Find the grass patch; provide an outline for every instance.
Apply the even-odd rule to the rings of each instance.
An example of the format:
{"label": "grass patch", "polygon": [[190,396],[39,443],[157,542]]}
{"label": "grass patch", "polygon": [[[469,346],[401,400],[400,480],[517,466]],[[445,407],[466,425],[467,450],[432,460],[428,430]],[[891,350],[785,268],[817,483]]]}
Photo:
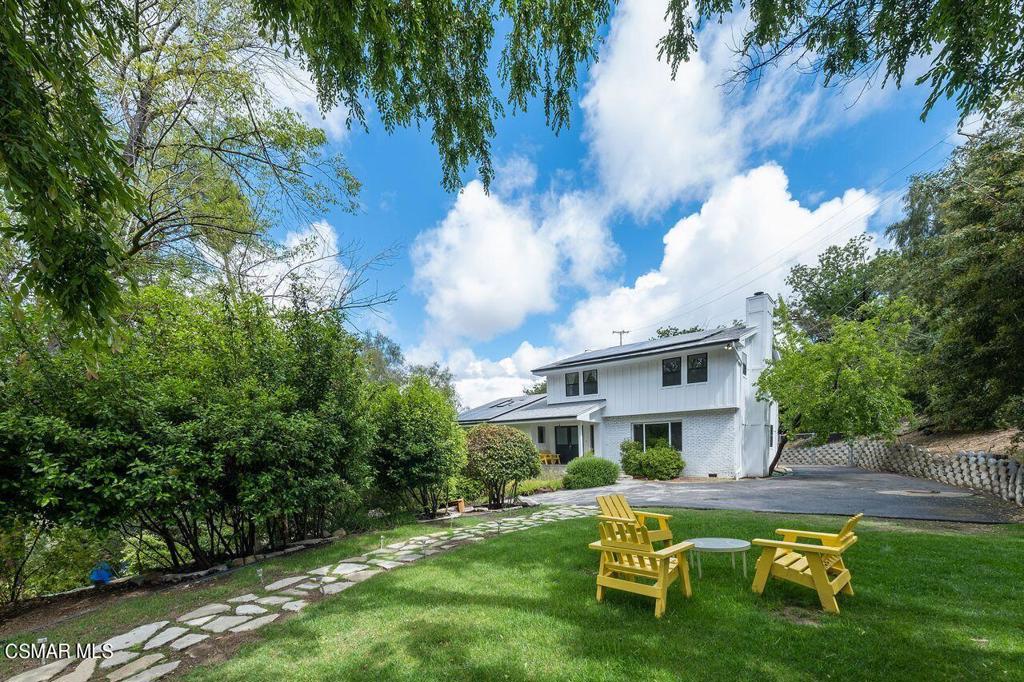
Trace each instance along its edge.
{"label": "grass patch", "polygon": [[530,479],[520,482],[518,489],[519,494],[525,496],[531,495],[540,492],[549,492],[563,489],[563,484],[561,476],[556,478],[544,478]]}
{"label": "grass patch", "polygon": [[[378,547],[383,536],[385,544],[451,527],[466,527],[492,519],[531,513],[534,509],[521,509],[513,511],[459,518],[452,521],[420,524],[411,522],[392,529],[351,536],[325,546],[271,559],[202,581],[155,590],[151,589],[115,593],[97,606],[90,606],[63,621],[27,632],[12,631],[12,624],[3,625],[2,642],[33,642],[43,636],[51,642],[85,643],[99,642],[144,623],[175,617],[210,602],[221,601],[251,591],[259,584],[256,571],[262,568],[264,583],[305,570],[310,570]],[[0,657],[0,679],[5,679],[14,671],[33,666]]]}
{"label": "grass patch", "polygon": [[[610,590],[603,605],[593,600],[597,556],[585,548],[594,535],[593,518],[551,524],[487,540],[383,575],[307,608],[298,618],[261,630],[256,641],[243,645],[232,661],[195,669],[187,677],[195,682],[306,680],[518,680],[724,679],[813,680],[1024,679],[1024,602],[1016,595],[1016,577],[1024,560],[1024,525],[1002,526],[983,534],[961,534],[943,526],[932,532],[918,523],[910,529],[864,521],[859,528],[860,541],[848,554],[856,596],[840,598],[841,616],[821,613],[813,591],[771,581],[763,598],[754,595],[739,570],[731,571],[728,556],[705,556],[703,579],[694,578],[694,599],[687,600],[674,588],[663,620],[653,619],[653,600]],[[697,536],[768,537],[777,526],[831,529],[840,525],[836,518],[675,509],[671,525],[678,539]]]}

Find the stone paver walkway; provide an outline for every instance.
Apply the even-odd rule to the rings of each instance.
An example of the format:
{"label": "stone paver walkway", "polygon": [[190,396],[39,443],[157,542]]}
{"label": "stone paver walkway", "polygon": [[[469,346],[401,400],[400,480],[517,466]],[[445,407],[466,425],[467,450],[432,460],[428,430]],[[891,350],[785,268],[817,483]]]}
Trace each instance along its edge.
{"label": "stone paver walkway", "polygon": [[596,508],[582,505],[562,505],[546,508],[528,515],[490,520],[470,527],[434,532],[416,537],[293,576],[283,578],[222,602],[207,604],[172,620],[164,620],[142,625],[106,640],[115,652],[110,658],[65,659],[48,663],[10,678],[7,682],[84,682],[88,680],[107,680],[111,682],[147,682],[158,679],[174,671],[189,648],[211,638],[221,638],[258,629],[274,621],[284,613],[300,611],[312,601],[335,595],[382,572],[399,568],[427,557],[494,536],[535,527],[550,522],[596,514]]}

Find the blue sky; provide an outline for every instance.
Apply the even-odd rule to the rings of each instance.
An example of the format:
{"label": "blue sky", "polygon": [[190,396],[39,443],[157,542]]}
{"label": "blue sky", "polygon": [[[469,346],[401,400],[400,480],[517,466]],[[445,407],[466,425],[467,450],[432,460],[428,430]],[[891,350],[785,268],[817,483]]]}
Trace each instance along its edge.
{"label": "blue sky", "polygon": [[545,126],[540,102],[525,114],[500,120],[492,147],[500,172],[489,196],[469,170],[462,193],[443,192],[439,162],[427,128],[386,134],[374,120],[369,131],[338,129],[339,111],[328,117],[331,145],[343,154],[363,185],[361,209],[355,216],[339,212],[323,216],[341,242],[360,241],[366,255],[397,245],[397,260],[374,275],[380,287],[400,289],[398,299],[381,316],[356,319],[358,326],[380,329],[400,343],[412,361],[447,363],[454,371],[462,400],[467,406],[518,392],[531,381],[529,369],[560,355],[616,344],[612,329],[631,329],[627,342],[649,338],[659,324],[716,326],[742,316],[743,298],[758,289],[785,294],[784,277],[794,262],[812,262],[820,251],[866,230],[877,233],[901,213],[901,189],[911,174],[937,168],[957,142],[955,110],[940,102],[924,124],[918,119],[925,89],[912,87],[824,89],[792,70],[771,71],[755,90],[720,87],[733,61],[728,49],[742,16],[700,34],[700,53],[671,80],[666,66],[656,60],[654,44],[663,31],[661,2],[624,1],[613,17],[601,59],[582,79],[571,128],[557,136]]}

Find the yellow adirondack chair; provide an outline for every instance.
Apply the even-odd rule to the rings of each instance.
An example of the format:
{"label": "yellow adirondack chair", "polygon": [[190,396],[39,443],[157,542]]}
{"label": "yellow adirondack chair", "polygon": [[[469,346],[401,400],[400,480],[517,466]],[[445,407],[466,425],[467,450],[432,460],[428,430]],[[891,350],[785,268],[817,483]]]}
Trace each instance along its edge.
{"label": "yellow adirondack chair", "polygon": [[[836,595],[840,592],[852,596],[851,574],[843,560],[843,553],[858,540],[853,530],[864,514],[857,514],[849,519],[838,533],[830,533],[785,529],[777,529],[775,533],[782,536],[782,541],[774,540],[754,539],[751,543],[764,548],[758,561],[752,587],[753,592],[762,595],[769,577],[789,581],[816,590],[823,608],[828,612],[839,613]],[[818,540],[821,544],[799,543],[798,539]]]}
{"label": "yellow adirondack chair", "polygon": [[[634,511],[624,496],[620,494],[615,494],[596,497],[601,513],[598,517],[599,520],[617,520],[631,523],[638,528],[646,528],[652,542],[664,542],[671,545],[672,534],[667,521],[673,517],[671,515],[648,512]],[[658,529],[647,528],[647,519],[657,520],[658,524]]]}
{"label": "yellow adirondack chair", "polygon": [[655,551],[649,532],[645,527],[619,520],[599,521],[600,540],[589,544],[590,549],[601,552],[596,594],[597,602],[603,601],[605,587],[656,598],[655,617],[660,618],[665,612],[668,589],[677,578],[681,578],[681,586],[684,596],[692,597],[688,563],[684,554],[694,546],[692,542],[683,542]]}

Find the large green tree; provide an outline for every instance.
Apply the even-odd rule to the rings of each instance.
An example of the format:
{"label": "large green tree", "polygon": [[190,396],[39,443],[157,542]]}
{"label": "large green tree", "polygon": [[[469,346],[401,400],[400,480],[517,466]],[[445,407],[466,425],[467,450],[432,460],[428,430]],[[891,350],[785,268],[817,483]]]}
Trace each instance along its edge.
{"label": "large green tree", "polygon": [[906,289],[928,313],[921,335],[925,343],[922,382],[927,388],[929,413],[943,426],[950,428],[973,428],[991,426],[1001,420],[1024,426],[1024,323],[1021,316],[1019,292],[1024,291],[1024,105],[1014,103],[955,150],[944,170],[914,179],[906,196],[906,218],[890,227],[888,233],[900,250],[902,279]]}
{"label": "large green tree", "polygon": [[779,359],[771,361],[757,381],[759,397],[779,401],[781,427],[788,433],[814,432],[816,442],[824,442],[834,433],[849,439],[865,436],[891,437],[905,420],[912,416],[912,406],[905,394],[914,359],[905,347],[910,329],[908,301],[899,301],[869,303],[859,320],[845,320],[834,316],[831,321],[832,332],[829,339],[815,343],[789,319],[784,306],[780,309]]}
{"label": "large green tree", "polygon": [[853,238],[844,245],[831,245],[819,257],[816,265],[799,264],[791,268],[785,282],[792,292],[787,304],[789,316],[794,323],[813,340],[825,340],[831,335],[831,319],[858,319],[864,304],[871,302],[890,288],[894,258],[889,253],[871,253],[871,236],[864,234]]}

